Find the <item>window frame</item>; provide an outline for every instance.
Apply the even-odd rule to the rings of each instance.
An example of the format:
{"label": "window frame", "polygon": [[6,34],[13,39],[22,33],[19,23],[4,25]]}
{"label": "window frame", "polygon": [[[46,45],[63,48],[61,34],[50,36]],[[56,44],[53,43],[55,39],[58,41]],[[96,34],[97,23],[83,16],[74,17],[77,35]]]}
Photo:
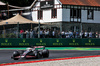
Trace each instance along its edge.
{"label": "window frame", "polygon": [[55,9],[51,9],[51,18],[57,18],[57,9],[53,8]]}
{"label": "window frame", "polygon": [[[71,18],[81,18],[81,9],[72,8],[70,9],[70,16]],[[75,12],[77,12],[75,13]],[[76,10],[76,11],[75,11]]]}
{"label": "window frame", "polygon": [[[90,20],[88,19],[94,20],[94,10],[92,9],[88,9],[87,11],[87,19]],[[88,16],[89,16],[89,12],[92,11],[92,17],[90,19]]]}

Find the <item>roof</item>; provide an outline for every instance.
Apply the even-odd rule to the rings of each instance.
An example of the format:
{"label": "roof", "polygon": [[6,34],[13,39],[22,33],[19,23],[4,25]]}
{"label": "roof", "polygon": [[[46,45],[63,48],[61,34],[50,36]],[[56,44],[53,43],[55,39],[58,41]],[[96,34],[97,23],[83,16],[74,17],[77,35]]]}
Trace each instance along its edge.
{"label": "roof", "polygon": [[19,24],[23,24],[27,23],[25,24],[30,23],[38,24],[38,22],[35,22],[25,18],[18,14],[17,15],[9,19],[5,20],[1,22],[0,21],[0,25],[2,25],[13,24],[17,24],[19,21]]}
{"label": "roof", "polygon": [[63,4],[65,4],[68,5],[66,4],[71,5],[76,5],[89,6],[100,6],[100,0],[61,0],[59,1]]}

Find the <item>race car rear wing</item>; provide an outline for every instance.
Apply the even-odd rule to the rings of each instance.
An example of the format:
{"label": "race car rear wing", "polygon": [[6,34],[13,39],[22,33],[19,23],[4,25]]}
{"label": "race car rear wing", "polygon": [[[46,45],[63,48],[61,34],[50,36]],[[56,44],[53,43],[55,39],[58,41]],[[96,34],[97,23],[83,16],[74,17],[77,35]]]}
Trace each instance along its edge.
{"label": "race car rear wing", "polygon": [[35,49],[45,49],[45,46],[34,46]]}

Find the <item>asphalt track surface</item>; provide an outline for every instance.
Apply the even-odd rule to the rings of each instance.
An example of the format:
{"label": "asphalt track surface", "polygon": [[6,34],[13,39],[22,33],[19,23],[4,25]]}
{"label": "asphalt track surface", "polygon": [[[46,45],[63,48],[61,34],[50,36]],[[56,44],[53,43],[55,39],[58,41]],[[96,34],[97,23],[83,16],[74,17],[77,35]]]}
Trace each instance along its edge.
{"label": "asphalt track surface", "polygon": [[11,59],[11,57],[12,53],[16,50],[0,50],[0,64],[6,63],[10,63],[19,62],[30,61],[41,60],[50,59],[63,58],[75,57],[86,56],[99,55],[100,55],[100,51],[83,51],[69,50],[50,50],[50,54],[49,58],[33,59],[23,59],[15,60]]}

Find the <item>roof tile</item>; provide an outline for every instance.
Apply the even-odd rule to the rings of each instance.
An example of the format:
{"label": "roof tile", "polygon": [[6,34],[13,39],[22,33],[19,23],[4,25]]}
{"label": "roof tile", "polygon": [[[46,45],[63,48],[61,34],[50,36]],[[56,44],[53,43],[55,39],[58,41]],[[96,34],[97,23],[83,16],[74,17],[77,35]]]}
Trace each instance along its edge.
{"label": "roof tile", "polygon": [[89,6],[100,6],[100,0],[60,0],[62,4],[74,5],[78,5]]}

